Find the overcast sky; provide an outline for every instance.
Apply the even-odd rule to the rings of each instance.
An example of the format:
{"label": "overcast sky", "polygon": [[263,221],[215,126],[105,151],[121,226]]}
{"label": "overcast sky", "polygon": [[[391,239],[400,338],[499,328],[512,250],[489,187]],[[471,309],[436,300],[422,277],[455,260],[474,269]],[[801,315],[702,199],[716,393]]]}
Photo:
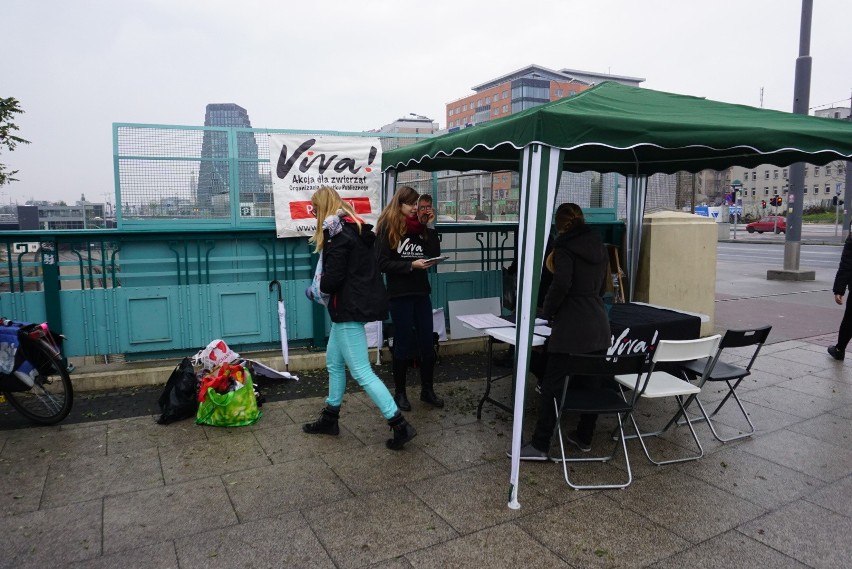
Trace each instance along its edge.
{"label": "overcast sky", "polygon": [[[19,181],[0,188],[0,204],[37,199],[77,201],[84,192],[89,201],[113,201],[112,122],[202,125],[206,103],[234,102],[247,109],[254,127],[358,131],[377,128],[411,112],[431,117],[445,127],[444,104],[470,93],[472,86],[533,63],[552,69],[569,68],[646,78],[643,87],[756,106],[772,109],[792,111],[794,68],[799,48],[801,0],[538,0],[534,2],[441,0],[278,1],[242,0],[2,0],[3,47],[0,62],[0,97],[16,97],[26,112],[15,121],[31,144],[0,155],[0,161],[18,172]],[[813,64],[810,106],[848,105],[852,86],[852,0],[814,0],[811,48]]]}

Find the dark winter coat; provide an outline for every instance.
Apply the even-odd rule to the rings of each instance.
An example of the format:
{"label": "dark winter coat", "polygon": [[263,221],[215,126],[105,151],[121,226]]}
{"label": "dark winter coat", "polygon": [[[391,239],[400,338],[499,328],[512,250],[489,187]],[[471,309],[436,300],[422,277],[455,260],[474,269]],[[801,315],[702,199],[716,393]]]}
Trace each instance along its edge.
{"label": "dark winter coat", "polygon": [[839,295],[844,295],[848,286],[852,290],[852,232],[845,241],[838,269],[836,275],[833,287],[834,294]]}
{"label": "dark winter coat", "polygon": [[327,306],[332,322],[369,322],[386,319],[388,315],[388,305],[387,296],[377,262],[373,253],[375,238],[371,225],[363,224],[359,235],[357,224],[344,220],[342,231],[331,237],[326,229],[323,251],[323,273],[320,283],[320,290],[331,295]]}
{"label": "dark winter coat", "polygon": [[411,263],[416,260],[437,257],[441,253],[439,235],[435,229],[427,228],[425,239],[422,234],[409,234],[405,235],[396,249],[392,249],[384,236],[378,236],[376,244],[376,253],[381,271],[386,274],[388,297],[393,298],[411,295],[430,295],[431,289],[427,270],[412,270]]}
{"label": "dark winter coat", "polygon": [[582,354],[608,349],[611,343],[609,321],[602,297],[605,291],[609,276],[607,251],[597,231],[583,225],[557,237],[554,244],[554,275],[546,296],[542,310],[543,317],[551,321],[552,329],[548,344],[548,352]]}

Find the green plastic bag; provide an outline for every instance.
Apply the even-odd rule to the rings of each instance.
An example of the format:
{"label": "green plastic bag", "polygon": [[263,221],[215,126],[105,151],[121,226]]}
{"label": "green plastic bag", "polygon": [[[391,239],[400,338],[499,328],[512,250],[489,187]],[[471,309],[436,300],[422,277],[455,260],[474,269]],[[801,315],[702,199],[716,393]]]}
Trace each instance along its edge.
{"label": "green plastic bag", "polygon": [[244,386],[237,390],[221,394],[208,387],[207,395],[204,401],[200,403],[197,412],[196,423],[222,427],[234,427],[254,424],[262,415],[257,405],[251,375],[247,369],[243,368],[245,376]]}

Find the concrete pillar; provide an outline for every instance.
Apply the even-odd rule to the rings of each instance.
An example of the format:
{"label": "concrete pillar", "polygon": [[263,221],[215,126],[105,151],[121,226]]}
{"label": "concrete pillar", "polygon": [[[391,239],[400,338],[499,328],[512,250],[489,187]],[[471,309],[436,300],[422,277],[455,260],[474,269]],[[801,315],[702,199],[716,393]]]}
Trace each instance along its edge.
{"label": "concrete pillar", "polygon": [[645,215],[635,299],[640,302],[705,314],[710,317],[709,321],[702,324],[701,336],[712,334],[714,330],[715,309],[716,247],[718,238],[717,225],[711,218],[679,212],[660,212]]}

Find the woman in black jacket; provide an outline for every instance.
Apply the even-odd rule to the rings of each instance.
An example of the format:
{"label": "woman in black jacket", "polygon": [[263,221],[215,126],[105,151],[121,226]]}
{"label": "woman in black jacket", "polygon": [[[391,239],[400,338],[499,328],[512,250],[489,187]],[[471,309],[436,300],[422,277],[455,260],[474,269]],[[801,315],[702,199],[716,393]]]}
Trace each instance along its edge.
{"label": "woman in black jacket", "polygon": [[[843,298],[848,287],[852,291],[852,230],[845,241],[839,265],[833,286],[833,290],[835,302],[839,305],[843,305]],[[852,336],[852,303],[847,300],[846,307],[839,331],[837,344],[828,348],[828,353],[837,360],[845,360],[845,350]]]}
{"label": "woman in black jacket", "polygon": [[[571,354],[604,354],[612,342],[608,317],[603,300],[609,273],[607,251],[598,232],[586,225],[581,207],[572,203],[564,203],[557,209],[555,220],[558,235],[555,240],[553,251],[546,260],[547,268],[554,274],[541,310],[542,317],[551,321],[551,333],[547,346],[547,364],[541,387],[538,419],[532,441],[521,448],[521,460],[547,460],[551,437],[556,425],[556,414],[553,404],[554,397],[561,391],[566,359]],[[585,414],[580,417],[577,430],[567,436],[567,440],[585,452],[589,451],[597,415]],[[572,388],[601,389],[600,378],[578,376],[571,379]]]}
{"label": "woman in black jacket", "polygon": [[374,373],[368,358],[365,323],[385,319],[387,315],[387,299],[380,272],[373,254],[375,236],[370,225],[359,218],[350,205],[342,200],[335,190],[329,187],[321,187],[311,198],[317,221],[317,229],[311,240],[315,245],[315,251],[322,254],[323,272],[320,282],[320,291],[329,295],[327,306],[332,323],[326,351],[326,359],[329,376],[329,393],[325,406],[316,422],[303,425],[305,433],[335,435],[339,433],[338,420],[346,383],[346,367],[378,408],[392,429],[394,437],[386,441],[386,446],[393,450],[399,450],[416,435],[416,430],[404,419],[385,385]]}
{"label": "woman in black jacket", "polygon": [[[386,274],[391,319],[394,325],[393,352],[393,373],[395,388],[394,399],[401,410],[411,410],[406,391],[406,374],[413,358],[418,356],[421,384],[420,400],[436,407],[443,407],[444,401],[434,393],[433,382],[436,355],[434,349],[431,292],[427,271],[434,264],[426,260],[440,255],[440,244],[437,231],[427,226],[435,219],[431,207],[431,197],[420,200],[417,191],[408,186],[401,186],[378,218],[376,251],[381,271]],[[419,204],[429,204],[419,216]]]}

